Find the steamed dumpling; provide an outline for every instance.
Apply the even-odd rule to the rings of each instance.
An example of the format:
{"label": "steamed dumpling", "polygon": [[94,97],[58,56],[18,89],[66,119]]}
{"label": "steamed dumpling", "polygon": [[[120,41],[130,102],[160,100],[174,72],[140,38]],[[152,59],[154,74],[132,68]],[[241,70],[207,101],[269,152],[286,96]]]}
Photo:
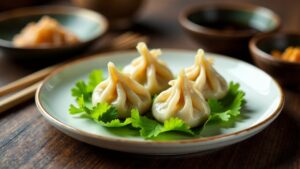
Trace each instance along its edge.
{"label": "steamed dumpling", "polygon": [[181,71],[177,79],[170,82],[171,87],[168,89],[160,93],[155,99],[153,103],[152,110],[153,115],[158,121],[163,122],[168,119],[172,117],[177,117],[181,119],[188,125],[191,127],[195,127],[200,125],[204,123],[207,119],[210,113],[210,109],[208,104],[205,100],[200,92],[195,87],[193,82],[188,80],[184,72],[185,71]]}
{"label": "steamed dumpling", "polygon": [[133,60],[130,64],[125,67],[124,66],[123,72],[127,74],[133,79],[140,83],[141,84],[149,91],[151,95],[156,94],[169,87],[168,82],[173,79],[173,77],[172,73],[166,65],[166,64],[157,58],[157,57],[162,54],[160,50],[153,50],[149,51],[145,43],[138,43],[137,48],[137,49],[141,55],[141,56]]}
{"label": "steamed dumpling", "polygon": [[144,87],[124,74],[118,71],[113,63],[109,62],[108,65],[108,77],[109,78],[97,85],[93,92],[92,97],[92,102],[94,106],[98,103],[105,102],[115,107],[119,112],[119,118],[129,117],[131,109],[135,108],[139,110],[140,113],[144,113],[150,108],[151,104],[151,97],[149,91]]}
{"label": "steamed dumpling", "polygon": [[227,92],[228,88],[227,83],[223,77],[214,69],[212,65],[212,61],[205,58],[203,49],[199,49],[196,56],[195,57],[195,61],[194,65],[185,69],[185,73],[186,73],[188,79],[195,82],[197,89],[201,91],[205,98],[206,99],[219,99],[225,96]]}

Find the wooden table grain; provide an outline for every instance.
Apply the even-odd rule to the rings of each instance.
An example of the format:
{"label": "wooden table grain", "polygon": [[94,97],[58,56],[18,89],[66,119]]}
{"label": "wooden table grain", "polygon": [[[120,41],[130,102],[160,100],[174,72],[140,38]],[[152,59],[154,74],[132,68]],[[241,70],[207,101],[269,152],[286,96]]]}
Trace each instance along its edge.
{"label": "wooden table grain", "polygon": [[[0,116],[0,168],[7,168],[11,169],[20,168],[68,168],[72,169],[77,168],[155,168],[253,168],[276,168],[291,169],[300,168],[300,93],[298,92],[285,89],[286,99],[286,104],[282,113],[272,124],[259,134],[247,140],[207,155],[197,156],[190,156],[178,158],[165,158],[157,156],[145,156],[116,152],[95,147],[78,141],[65,135],[47,123],[38,111],[34,103],[33,99],[8,111]],[[206,1],[186,0],[175,0],[149,1],[146,2],[137,19],[137,25],[135,29],[149,36],[151,40],[149,45],[152,47],[196,49],[199,46],[183,33],[177,21],[178,12],[187,4],[197,3]],[[283,20],[283,30],[300,31],[300,0],[245,0],[240,2],[245,2],[257,4],[270,8],[280,15]],[[8,60],[5,56],[0,56],[0,85],[4,85],[25,75],[35,70],[35,68],[30,68],[21,64]]]}

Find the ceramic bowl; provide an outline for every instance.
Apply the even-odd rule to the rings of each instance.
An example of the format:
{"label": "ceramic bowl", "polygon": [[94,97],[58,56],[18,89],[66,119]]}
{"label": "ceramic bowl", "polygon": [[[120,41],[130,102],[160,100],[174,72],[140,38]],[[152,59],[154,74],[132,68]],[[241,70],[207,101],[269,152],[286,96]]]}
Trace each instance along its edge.
{"label": "ceramic bowl", "polygon": [[[84,9],[74,7],[58,6],[44,6],[42,7],[33,7],[18,9],[6,12],[0,13],[0,49],[4,56],[11,58],[25,60],[33,60],[38,61],[45,60],[60,59],[64,57],[69,57],[73,55],[77,54],[81,52],[85,49],[89,47],[95,42],[107,31],[108,25],[106,19],[102,15],[92,11]],[[41,48],[27,48],[17,47],[13,46],[12,41],[13,37],[17,34],[30,22],[34,22],[38,21],[41,17],[46,15],[55,19],[63,26],[72,32],[79,37],[80,43],[73,45],[57,47]]]}
{"label": "ceramic bowl", "polygon": [[243,54],[248,51],[247,46],[250,38],[259,33],[268,33],[277,31],[280,26],[280,19],[275,13],[268,9],[263,7],[245,4],[214,3],[216,4],[204,4],[194,5],[183,9],[179,17],[179,21],[184,30],[205,49],[212,52],[234,55],[241,58],[245,57],[238,54]]}
{"label": "ceramic bowl", "polygon": [[284,32],[259,36],[255,37],[250,41],[249,46],[253,59],[256,64],[274,77],[283,85],[287,87],[293,88],[300,89],[300,62],[291,62],[285,61],[278,59],[276,59],[270,55],[272,50],[277,50],[284,51],[287,47],[292,46],[300,46],[300,33]]}

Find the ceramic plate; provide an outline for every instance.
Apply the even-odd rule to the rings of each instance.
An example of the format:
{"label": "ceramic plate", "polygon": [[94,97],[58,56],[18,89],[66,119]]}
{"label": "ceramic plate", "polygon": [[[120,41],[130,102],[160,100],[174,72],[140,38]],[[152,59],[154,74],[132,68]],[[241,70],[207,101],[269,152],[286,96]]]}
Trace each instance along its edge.
{"label": "ceramic plate", "polygon": [[[78,140],[100,147],[114,150],[134,153],[158,155],[175,155],[204,152],[227,146],[244,140],[258,133],[271,123],[279,114],[283,106],[284,98],[281,89],[275,81],[267,74],[261,70],[249,64],[239,60],[228,57],[208,53],[207,56],[213,58],[215,63],[214,66],[217,70],[228,82],[232,81],[240,83],[242,89],[246,94],[246,108],[242,113],[241,118],[232,125],[226,127],[208,129],[200,136],[193,138],[181,138],[178,140],[145,140],[137,135],[125,135],[118,131],[108,129],[97,124],[90,120],[77,118],[68,113],[69,105],[74,102],[70,92],[76,81],[80,79],[87,79],[87,75],[94,69],[102,69],[106,71],[106,66],[109,61],[114,62],[118,67],[122,67],[129,63],[133,59],[139,55],[133,51],[124,51],[120,52],[108,53],[85,59],[69,64],[59,69],[47,78],[39,88],[36,94],[36,103],[38,108],[47,121],[64,133]],[[160,58],[166,62],[175,75],[183,68],[193,64],[195,52],[180,50],[170,50],[164,49],[163,54]]]}

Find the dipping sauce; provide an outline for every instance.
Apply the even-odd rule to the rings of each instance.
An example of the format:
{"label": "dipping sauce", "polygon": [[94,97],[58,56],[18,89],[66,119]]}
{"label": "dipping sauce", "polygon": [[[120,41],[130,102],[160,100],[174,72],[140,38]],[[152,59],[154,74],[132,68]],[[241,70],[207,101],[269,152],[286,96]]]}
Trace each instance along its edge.
{"label": "dipping sauce", "polygon": [[284,50],[284,52],[282,52],[278,50],[273,50],[271,53],[271,55],[275,58],[287,61],[294,62],[300,62],[300,46],[296,47],[289,47]]}
{"label": "dipping sauce", "polygon": [[38,48],[57,47],[76,44],[80,42],[78,37],[77,36],[60,25],[58,21],[50,17],[46,16],[44,16],[36,23],[30,23],[22,29],[22,31],[13,38],[13,45],[17,47],[34,48]]}
{"label": "dipping sauce", "polygon": [[243,31],[247,31],[252,32],[254,33],[259,31],[247,25],[243,25],[238,23],[231,22],[217,21],[212,22],[198,21],[200,22],[196,22],[196,24],[213,29],[214,29],[225,32],[230,32]]}
{"label": "dipping sauce", "polygon": [[257,28],[251,24],[251,14],[242,11],[238,11],[222,9],[206,9],[201,11],[192,13],[188,17],[189,20],[198,25],[204,27],[211,29],[212,29],[223,32],[229,32],[233,33],[238,32],[242,32],[246,31],[255,33],[260,31]]}

